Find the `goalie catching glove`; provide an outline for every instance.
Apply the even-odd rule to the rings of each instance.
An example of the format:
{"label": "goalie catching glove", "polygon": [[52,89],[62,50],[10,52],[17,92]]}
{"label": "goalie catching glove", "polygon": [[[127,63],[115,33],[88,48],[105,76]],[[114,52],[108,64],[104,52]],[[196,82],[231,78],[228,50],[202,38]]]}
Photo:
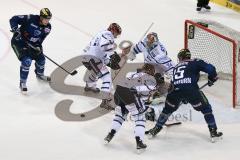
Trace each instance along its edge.
{"label": "goalie catching glove", "polygon": [[114,70],[116,70],[120,69],[120,67],[118,63],[122,60],[121,59],[120,57],[116,52],[110,56],[110,62],[106,65],[109,67]]}
{"label": "goalie catching glove", "polygon": [[218,79],[217,75],[216,77],[213,78],[209,77],[208,78],[208,86],[210,86],[210,88],[213,84],[214,86],[214,84]]}
{"label": "goalie catching glove", "polygon": [[154,77],[156,81],[157,85],[163,84],[164,82],[164,78],[160,73],[156,73],[154,76]]}

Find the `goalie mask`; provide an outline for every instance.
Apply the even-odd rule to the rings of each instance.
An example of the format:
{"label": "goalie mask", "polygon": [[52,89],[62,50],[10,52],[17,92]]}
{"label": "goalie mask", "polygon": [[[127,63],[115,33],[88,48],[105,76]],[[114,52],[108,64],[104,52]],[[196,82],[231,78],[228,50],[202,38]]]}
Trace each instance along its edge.
{"label": "goalie mask", "polygon": [[142,71],[150,75],[154,76],[155,72],[155,69],[153,65],[149,64],[144,64],[143,68],[142,66]]}
{"label": "goalie mask", "polygon": [[148,34],[146,38],[146,42],[148,46],[148,47],[152,47],[153,45],[159,41],[158,38],[158,37],[157,33],[153,32],[152,32]]}

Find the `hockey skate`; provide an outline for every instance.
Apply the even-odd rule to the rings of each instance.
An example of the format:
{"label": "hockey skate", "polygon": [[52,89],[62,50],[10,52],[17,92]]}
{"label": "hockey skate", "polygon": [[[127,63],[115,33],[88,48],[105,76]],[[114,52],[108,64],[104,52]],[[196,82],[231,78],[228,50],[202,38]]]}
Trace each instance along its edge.
{"label": "hockey skate", "polygon": [[107,144],[111,141],[114,136],[116,132],[113,128],[111,131],[112,132],[109,132],[107,136],[104,138],[105,144]]}
{"label": "hockey skate", "polygon": [[209,128],[210,134],[211,142],[214,143],[220,139],[222,139],[222,137],[223,133],[221,132],[217,132],[217,128]]}
{"label": "hockey skate", "polygon": [[90,91],[94,93],[99,93],[100,91],[100,89],[95,87],[90,87],[86,84],[85,88],[84,89],[85,92],[89,92]]}
{"label": "hockey skate", "polygon": [[206,9],[206,10],[210,10],[212,8],[208,5],[206,5],[202,7]]}
{"label": "hockey skate", "polygon": [[25,82],[20,82],[19,88],[20,88],[22,94],[27,94],[27,87]]}
{"label": "hockey skate", "polygon": [[200,12],[202,8],[203,7],[198,7],[197,6],[196,11]]}
{"label": "hockey skate", "polygon": [[100,107],[105,109],[108,110],[113,110],[115,109],[111,106],[110,101],[111,103],[111,99],[103,99],[100,105]]}
{"label": "hockey skate", "polygon": [[150,139],[154,137],[161,131],[162,127],[155,126],[154,128],[150,129],[150,130],[145,132],[145,134],[147,134],[149,139]]}
{"label": "hockey skate", "polygon": [[37,79],[45,82],[50,82],[51,81],[51,77],[43,75],[36,74]]}
{"label": "hockey skate", "polygon": [[137,153],[139,154],[143,152],[143,150],[144,152],[147,147],[147,145],[143,143],[141,139],[139,139],[141,138],[137,136],[136,138],[135,136],[136,140],[136,145]]}
{"label": "hockey skate", "polygon": [[146,111],[145,116],[146,120],[148,120],[154,122],[155,120],[155,113],[153,108],[148,108],[147,113]]}

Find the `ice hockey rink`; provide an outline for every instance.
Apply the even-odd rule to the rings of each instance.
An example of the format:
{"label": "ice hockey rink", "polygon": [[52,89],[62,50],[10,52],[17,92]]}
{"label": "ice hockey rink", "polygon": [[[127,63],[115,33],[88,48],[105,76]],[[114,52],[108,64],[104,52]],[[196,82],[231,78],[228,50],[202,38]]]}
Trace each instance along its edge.
{"label": "ice hockey rink", "polygon": [[[19,90],[19,68],[20,64],[10,46],[10,40],[12,35],[10,31],[9,20],[13,15],[26,14],[38,14],[41,8],[48,7],[54,15],[51,21],[52,31],[43,43],[44,53],[61,64],[72,58],[80,55],[82,50],[89,42],[94,34],[105,28],[112,22],[118,22],[122,27],[123,31],[121,37],[117,40],[117,44],[124,40],[129,40],[133,42],[138,42],[151,23],[155,22],[150,30],[158,33],[161,42],[166,46],[169,56],[176,62],[176,54],[184,45],[184,20],[189,19],[205,19],[214,20],[240,32],[240,14],[220,6],[210,3],[212,8],[211,12],[196,13],[196,0],[123,0],[119,1],[109,0],[70,0],[66,1],[52,0],[9,0],[1,2],[0,27],[0,99],[0,160],[97,160],[101,159],[108,160],[122,160],[126,159],[137,160],[151,160],[155,159],[172,160],[206,160],[215,159],[219,160],[238,159],[240,155],[239,149],[240,143],[240,109],[232,109],[231,92],[231,81],[219,81],[214,86],[203,89],[212,105],[219,131],[223,132],[223,139],[215,143],[211,143],[209,139],[209,132],[202,115],[187,105],[181,106],[178,112],[182,124],[177,126],[165,127],[155,139],[150,140],[145,137],[145,142],[148,146],[147,150],[138,156],[135,151],[135,142],[133,130],[134,123],[129,120],[124,125],[108,146],[104,145],[103,139],[110,129],[113,113],[109,113],[101,117],[88,121],[63,121],[55,115],[56,104],[63,99],[72,99],[71,113],[80,113],[93,109],[100,104],[100,100],[83,96],[59,93],[46,84],[37,81],[34,74],[34,64],[32,64],[27,85],[29,92],[27,96],[22,95]],[[79,86],[84,86],[83,77],[84,67],[77,68],[78,74],[74,76],[68,76],[64,83]],[[47,60],[45,73],[50,75],[57,67]],[[134,62],[143,62],[143,58],[140,54]],[[147,122],[146,130],[150,128],[155,124]]]}

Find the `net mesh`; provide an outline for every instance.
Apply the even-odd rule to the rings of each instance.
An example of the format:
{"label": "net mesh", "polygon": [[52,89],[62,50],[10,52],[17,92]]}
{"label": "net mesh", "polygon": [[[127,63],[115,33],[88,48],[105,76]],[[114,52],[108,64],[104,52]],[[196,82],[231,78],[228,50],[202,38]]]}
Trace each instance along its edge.
{"label": "net mesh", "polygon": [[[213,21],[199,20],[190,20],[193,22],[200,24],[217,33],[234,40],[236,44],[236,54],[233,53],[233,47],[234,47],[233,43],[215,34],[190,23],[187,23],[187,46],[191,52],[193,58],[199,58],[204,60],[214,65],[221,79],[225,79],[232,80],[233,76],[236,76],[236,84],[232,84],[235,86],[236,98],[235,104],[240,105],[240,79],[239,75],[240,70],[239,65],[240,58],[239,54],[240,48],[240,33],[234,30],[219,23]],[[233,70],[234,66],[236,70],[236,74],[233,75]],[[233,65],[233,62],[234,58],[237,64]]]}

